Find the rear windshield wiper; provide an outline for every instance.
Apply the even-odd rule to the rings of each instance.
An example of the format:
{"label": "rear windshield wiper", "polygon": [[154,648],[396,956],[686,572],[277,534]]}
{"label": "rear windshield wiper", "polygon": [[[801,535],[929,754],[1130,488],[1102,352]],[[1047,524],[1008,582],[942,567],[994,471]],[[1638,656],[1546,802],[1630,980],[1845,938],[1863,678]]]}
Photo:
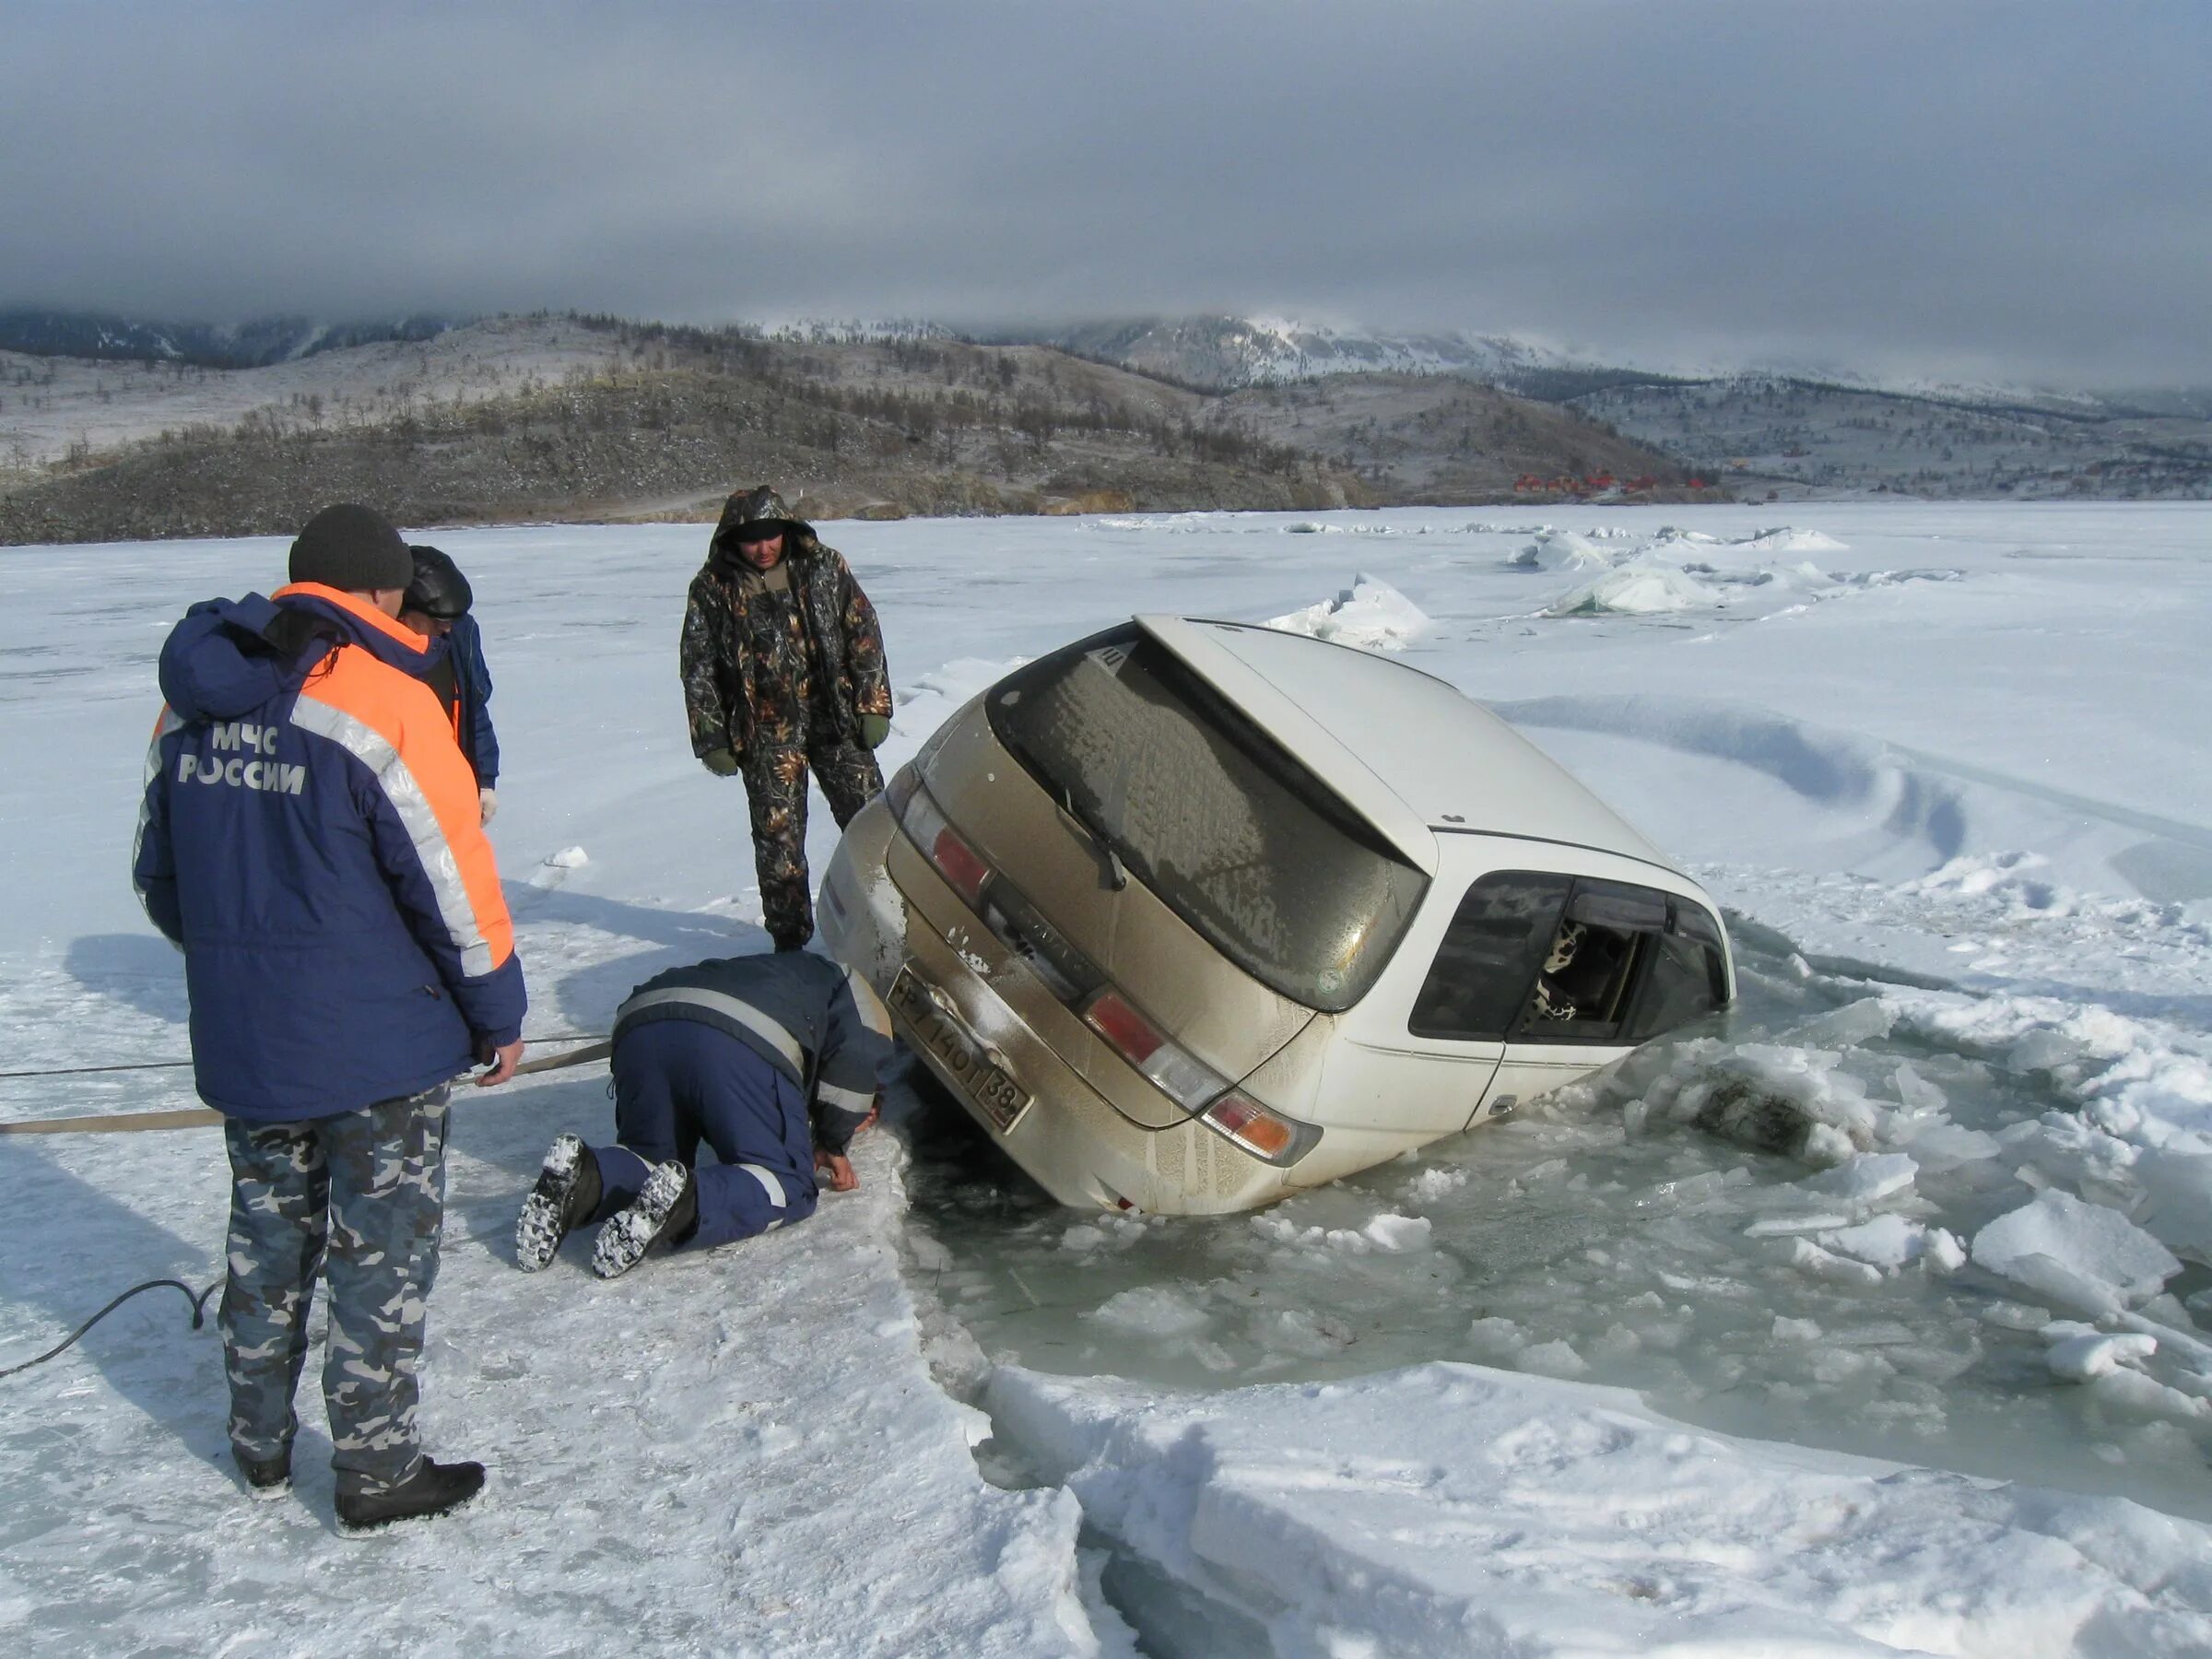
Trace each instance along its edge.
{"label": "rear windshield wiper", "polygon": [[1065,813],[1085,834],[1105,863],[1111,889],[1118,892],[1127,888],[1129,877],[1122,860],[1102,831],[1077,807],[1071,785],[1063,785],[1059,803]]}

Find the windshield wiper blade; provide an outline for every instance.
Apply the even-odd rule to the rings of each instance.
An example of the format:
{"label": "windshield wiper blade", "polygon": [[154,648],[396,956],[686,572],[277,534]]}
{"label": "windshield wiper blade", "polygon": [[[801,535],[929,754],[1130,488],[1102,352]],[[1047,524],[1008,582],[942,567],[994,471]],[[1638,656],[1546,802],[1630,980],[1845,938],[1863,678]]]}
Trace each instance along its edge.
{"label": "windshield wiper blade", "polygon": [[1076,806],[1072,787],[1063,786],[1059,803],[1065,813],[1084,833],[1106,865],[1111,889],[1119,892],[1128,886],[1129,877],[1122,860],[1102,832]]}

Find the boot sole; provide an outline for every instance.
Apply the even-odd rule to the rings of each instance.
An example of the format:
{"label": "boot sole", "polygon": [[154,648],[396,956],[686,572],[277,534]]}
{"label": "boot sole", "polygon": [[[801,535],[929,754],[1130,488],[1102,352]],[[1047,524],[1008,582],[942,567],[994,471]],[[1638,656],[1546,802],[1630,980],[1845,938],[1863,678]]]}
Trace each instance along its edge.
{"label": "boot sole", "polygon": [[579,1136],[563,1133],[547,1152],[536,1184],[525,1200],[516,1222],[515,1245],[517,1265],[525,1272],[539,1272],[554,1259],[569,1230],[565,1218],[569,1201],[576,1184],[585,1146]]}
{"label": "boot sole", "polygon": [[662,1235],[690,1176],[682,1164],[671,1161],[659,1166],[649,1175],[635,1203],[603,1224],[596,1240],[592,1261],[593,1272],[602,1278],[618,1277],[635,1266]]}

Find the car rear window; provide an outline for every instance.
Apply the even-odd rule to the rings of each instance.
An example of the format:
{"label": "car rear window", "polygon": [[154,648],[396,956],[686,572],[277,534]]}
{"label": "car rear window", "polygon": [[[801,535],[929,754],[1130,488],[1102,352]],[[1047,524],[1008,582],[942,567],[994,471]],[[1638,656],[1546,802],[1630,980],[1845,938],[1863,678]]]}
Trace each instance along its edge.
{"label": "car rear window", "polygon": [[989,695],[986,711],[995,735],[1041,784],[1104,838],[1135,877],[1236,965],[1281,995],[1323,1011],[1339,1011],[1356,1003],[1380,972],[1420,902],[1428,879],[1307,770],[1160,644],[1133,626],[1082,641],[1017,672]]}

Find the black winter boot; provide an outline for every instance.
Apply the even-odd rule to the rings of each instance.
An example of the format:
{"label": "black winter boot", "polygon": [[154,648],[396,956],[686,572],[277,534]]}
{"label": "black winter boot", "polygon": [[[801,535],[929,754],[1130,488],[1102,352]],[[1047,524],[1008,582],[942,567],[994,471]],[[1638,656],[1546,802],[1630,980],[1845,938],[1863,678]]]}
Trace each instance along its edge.
{"label": "black winter boot", "polygon": [[565,1133],[558,1136],[545,1157],[536,1183],[522,1207],[516,1223],[515,1244],[517,1264],[524,1271],[536,1272],[550,1264],[567,1233],[589,1219],[602,1202],[603,1183],[594,1155],[578,1135]]}
{"label": "black winter boot", "polygon": [[239,1454],[234,1448],[234,1459],[250,1493],[256,1500],[268,1501],[285,1497],[290,1489],[290,1459],[288,1451],[268,1459],[253,1459]]}
{"label": "black winter boot", "polygon": [[371,1494],[337,1494],[335,1506],[341,1531],[357,1534],[404,1520],[448,1513],[474,1498],[485,1484],[484,1465],[474,1462],[442,1465],[425,1456],[413,1477],[386,1491]]}
{"label": "black winter boot", "polygon": [[592,1264],[594,1274],[609,1279],[629,1271],[657,1242],[680,1243],[697,1230],[696,1182],[689,1168],[673,1159],[653,1168],[633,1203],[603,1224],[595,1242]]}

